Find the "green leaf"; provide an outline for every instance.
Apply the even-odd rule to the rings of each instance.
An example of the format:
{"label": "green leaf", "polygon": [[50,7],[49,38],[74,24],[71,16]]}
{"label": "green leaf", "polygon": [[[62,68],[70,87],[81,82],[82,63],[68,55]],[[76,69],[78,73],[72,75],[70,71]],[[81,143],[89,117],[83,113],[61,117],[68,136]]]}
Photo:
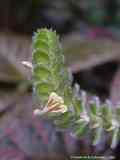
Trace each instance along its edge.
{"label": "green leaf", "polygon": [[55,118],[54,123],[58,126],[56,127],[63,128],[67,128],[71,126],[74,121],[74,118],[72,113],[70,112],[64,112],[66,113],[62,114]]}
{"label": "green leaf", "polygon": [[119,136],[120,132],[119,134],[119,128],[117,128],[113,130],[112,139],[111,148],[115,148],[118,142],[119,138],[120,134]]}
{"label": "green leaf", "polygon": [[94,133],[92,133],[93,135],[93,145],[97,145],[100,141],[102,138],[102,134],[103,128],[101,127],[99,127],[91,131]]}
{"label": "green leaf", "polygon": [[103,125],[105,129],[109,129],[112,125],[112,115],[113,115],[112,111],[112,107],[108,104],[103,104],[101,107],[101,117],[103,120]]}
{"label": "green leaf", "polygon": [[74,129],[74,134],[78,137],[84,136],[86,134],[88,126],[86,122],[81,122],[75,126]]}

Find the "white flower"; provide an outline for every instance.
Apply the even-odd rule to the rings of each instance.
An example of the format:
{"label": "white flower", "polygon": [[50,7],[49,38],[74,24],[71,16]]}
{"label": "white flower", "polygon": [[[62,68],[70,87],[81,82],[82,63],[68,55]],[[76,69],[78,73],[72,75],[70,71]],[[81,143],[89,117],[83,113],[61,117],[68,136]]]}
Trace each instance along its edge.
{"label": "white flower", "polygon": [[66,104],[65,106],[63,98],[59,96],[54,92],[52,92],[49,97],[48,100],[48,101],[45,107],[42,111],[38,109],[37,108],[34,112],[35,115],[40,115],[46,113],[64,113],[68,110]]}

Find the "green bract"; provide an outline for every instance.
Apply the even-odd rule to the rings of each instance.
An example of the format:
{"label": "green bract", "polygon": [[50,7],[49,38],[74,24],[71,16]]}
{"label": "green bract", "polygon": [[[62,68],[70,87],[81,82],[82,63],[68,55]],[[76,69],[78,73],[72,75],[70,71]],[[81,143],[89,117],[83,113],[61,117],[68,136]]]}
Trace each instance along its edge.
{"label": "green bract", "polygon": [[35,92],[36,95],[40,102],[41,106],[43,106],[47,103],[48,97],[49,96],[51,92],[55,92],[59,95],[65,98],[65,100],[66,104],[68,100],[66,99],[69,99],[68,95],[70,95],[71,90],[70,85],[71,87],[71,83],[68,75],[68,71],[66,69],[64,65],[64,59],[61,47],[59,42],[59,38],[56,34],[56,32],[51,31],[53,30],[41,29],[36,32],[33,38],[33,59],[32,57],[33,65],[33,84]]}

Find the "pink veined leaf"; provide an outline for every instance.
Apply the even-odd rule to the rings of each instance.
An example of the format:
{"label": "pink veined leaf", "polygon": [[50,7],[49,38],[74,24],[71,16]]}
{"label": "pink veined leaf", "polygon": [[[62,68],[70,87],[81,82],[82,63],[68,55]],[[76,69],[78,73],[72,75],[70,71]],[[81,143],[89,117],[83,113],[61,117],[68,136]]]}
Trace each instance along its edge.
{"label": "pink veined leaf", "polygon": [[111,84],[111,87],[110,96],[113,103],[119,103],[120,105],[120,66],[115,74],[114,78]]}
{"label": "pink veined leaf", "polygon": [[101,28],[97,29],[93,28],[95,29],[90,29],[89,32],[85,35],[81,35],[80,33],[76,32],[71,33],[64,37],[63,36],[62,42],[63,50],[65,54],[66,60],[66,64],[70,67],[73,72],[76,72],[80,70],[86,69],[90,67],[95,67],[93,66],[97,65],[113,60],[120,61],[120,52],[119,54],[120,46],[120,41],[112,37],[112,33],[108,32],[105,30]]}
{"label": "pink veined leaf", "polygon": [[31,50],[31,40],[32,38],[28,36],[21,36],[13,33],[5,32],[0,32],[0,80],[6,82],[14,82],[22,80],[26,80],[30,73],[31,76],[31,74],[28,69],[27,71],[25,68],[21,63],[21,61],[28,60],[30,60]]}

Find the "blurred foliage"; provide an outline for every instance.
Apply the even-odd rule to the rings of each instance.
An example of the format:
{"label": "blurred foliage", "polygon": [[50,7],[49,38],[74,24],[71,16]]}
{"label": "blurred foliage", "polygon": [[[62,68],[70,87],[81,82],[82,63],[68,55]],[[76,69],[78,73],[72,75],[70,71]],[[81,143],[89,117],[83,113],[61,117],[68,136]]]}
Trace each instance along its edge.
{"label": "blurred foliage", "polygon": [[67,33],[77,26],[81,20],[82,21],[91,25],[107,26],[118,27],[120,26],[120,15],[119,11],[120,9],[120,5],[119,0],[90,0],[92,1],[86,0],[76,0],[78,1],[70,0],[62,1],[56,0],[49,1],[47,0],[25,0],[27,1],[21,0],[6,0],[1,4],[0,9],[0,20],[1,18],[0,24],[1,28],[6,29],[10,28],[9,29],[19,32],[23,33],[32,33],[36,28],[45,27],[52,27],[52,28],[57,30],[57,32],[62,33]]}

